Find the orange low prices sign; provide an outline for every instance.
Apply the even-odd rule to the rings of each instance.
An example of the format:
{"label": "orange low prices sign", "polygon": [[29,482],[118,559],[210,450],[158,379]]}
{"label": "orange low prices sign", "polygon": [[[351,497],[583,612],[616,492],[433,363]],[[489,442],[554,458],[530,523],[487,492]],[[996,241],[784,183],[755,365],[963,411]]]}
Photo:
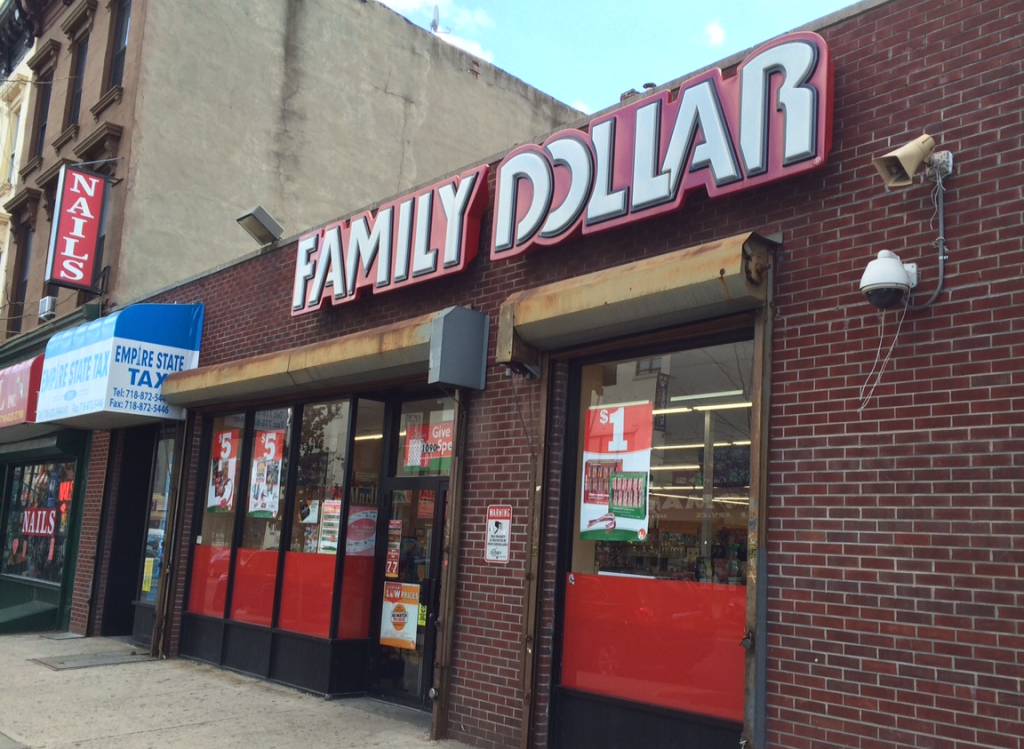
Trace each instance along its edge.
{"label": "orange low prices sign", "polygon": [[380,644],[403,649],[415,650],[419,615],[419,600],[420,586],[416,584],[385,582],[381,627]]}

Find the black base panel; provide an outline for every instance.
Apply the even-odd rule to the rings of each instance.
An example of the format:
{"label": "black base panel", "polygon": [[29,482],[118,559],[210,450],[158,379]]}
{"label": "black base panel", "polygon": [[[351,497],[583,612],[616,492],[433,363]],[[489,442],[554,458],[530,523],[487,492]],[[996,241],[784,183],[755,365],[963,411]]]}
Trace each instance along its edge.
{"label": "black base panel", "polygon": [[706,722],[692,716],[584,694],[564,689],[557,689],[555,696],[555,724],[552,745],[564,749],[636,749],[640,747],[663,749],[736,749],[741,738],[742,726],[712,719]]}
{"label": "black base panel", "polygon": [[330,694],[334,695],[357,694],[365,693],[370,689],[368,663],[370,640],[342,640],[332,642],[332,668]]}
{"label": "black base panel", "polygon": [[274,644],[270,666],[270,679],[319,694],[334,696],[365,693],[368,688],[367,654],[368,640],[323,640],[279,631],[274,633]]}
{"label": "black base panel", "polygon": [[180,650],[182,656],[218,665],[220,664],[223,637],[224,621],[186,613],[183,617]]}
{"label": "black base panel", "polygon": [[368,653],[369,640],[326,640],[283,631],[278,631],[185,613],[183,620],[180,654],[185,657],[218,665],[326,696],[362,695],[369,691]]}
{"label": "black base panel", "polygon": [[261,677],[268,678],[270,669],[271,633],[269,629],[251,626],[233,622],[225,622],[224,645],[222,655],[222,665],[228,668]]}
{"label": "black base panel", "polygon": [[273,649],[270,661],[270,679],[320,694],[329,693],[331,643],[327,640],[310,638],[276,631],[273,636]]}

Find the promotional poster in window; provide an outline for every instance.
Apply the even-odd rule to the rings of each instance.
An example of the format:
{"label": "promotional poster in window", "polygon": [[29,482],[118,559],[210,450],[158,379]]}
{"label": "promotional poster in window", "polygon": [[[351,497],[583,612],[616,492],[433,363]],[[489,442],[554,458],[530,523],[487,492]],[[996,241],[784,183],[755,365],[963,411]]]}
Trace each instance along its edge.
{"label": "promotional poster in window", "polygon": [[590,407],[586,415],[581,486],[580,539],[597,541],[645,541],[648,535],[650,514],[649,501],[649,475],[651,456],[653,419],[653,404],[649,402]]}

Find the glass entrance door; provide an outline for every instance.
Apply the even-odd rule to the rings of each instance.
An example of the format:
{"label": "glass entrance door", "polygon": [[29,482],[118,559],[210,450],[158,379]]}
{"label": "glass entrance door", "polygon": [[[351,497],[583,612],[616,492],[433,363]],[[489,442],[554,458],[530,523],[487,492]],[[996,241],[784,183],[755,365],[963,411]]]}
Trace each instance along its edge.
{"label": "glass entrance door", "polygon": [[375,691],[381,696],[424,710],[428,704],[428,693],[432,683],[440,580],[441,539],[448,484],[446,479],[424,478],[400,481],[402,488],[391,488],[387,495],[387,506],[382,514],[387,518],[383,575],[376,591],[379,629],[373,661]]}
{"label": "glass entrance door", "polygon": [[154,613],[163,566],[168,503],[171,494],[173,454],[175,444],[174,427],[161,430],[157,438],[154,457],[151,468],[150,488],[146,496],[146,536],[136,588],[132,634],[133,641],[143,645],[151,645],[154,623]]}

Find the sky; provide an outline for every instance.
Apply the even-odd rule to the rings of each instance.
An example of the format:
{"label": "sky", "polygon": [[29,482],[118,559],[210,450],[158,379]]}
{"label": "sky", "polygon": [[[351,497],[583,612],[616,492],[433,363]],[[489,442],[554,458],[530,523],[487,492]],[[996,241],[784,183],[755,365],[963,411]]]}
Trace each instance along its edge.
{"label": "sky", "polygon": [[559,100],[590,114],[618,103],[620,95],[632,88],[641,91],[645,83],[663,84],[852,4],[854,0],[733,0],[729,2],[699,2],[683,0],[379,0],[417,25],[429,30],[436,4],[438,8],[438,37],[489,62]]}

